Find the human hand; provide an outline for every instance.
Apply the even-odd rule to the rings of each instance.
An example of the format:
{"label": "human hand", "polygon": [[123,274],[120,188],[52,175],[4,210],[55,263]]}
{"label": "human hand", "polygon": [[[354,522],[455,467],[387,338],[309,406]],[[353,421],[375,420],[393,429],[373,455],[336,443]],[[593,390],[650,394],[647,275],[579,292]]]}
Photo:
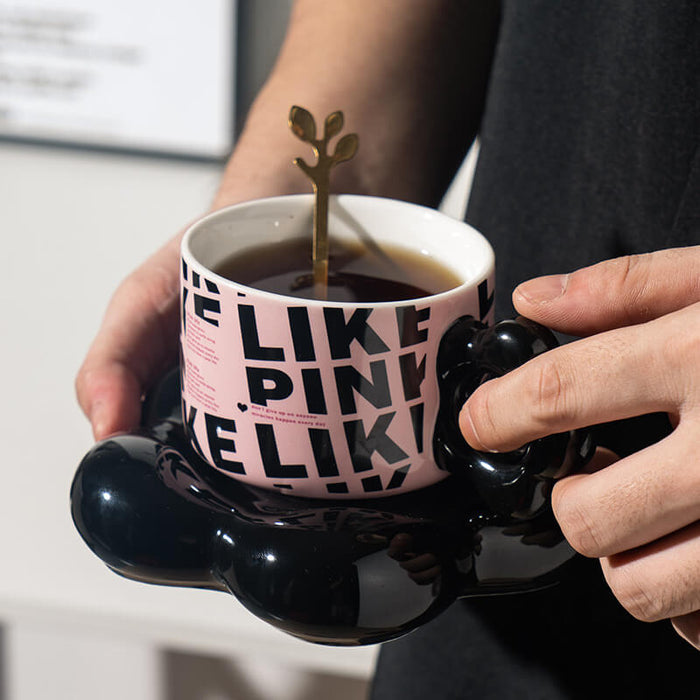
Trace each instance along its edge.
{"label": "human hand", "polygon": [[677,632],[700,650],[700,364],[700,246],[610,260],[566,275],[538,278],[520,285],[512,296],[518,312],[559,332],[586,337],[537,357],[507,375],[484,384],[468,400],[460,413],[460,426],[467,441],[476,449],[506,451],[545,435],[654,412],[667,412],[675,429],[667,438],[620,460],[600,450],[589,472],[570,476],[556,483],[552,497],[554,512],[567,540],[580,554],[600,559],[606,580],[620,603],[635,617],[646,622],[670,618]]}
{"label": "human hand", "polygon": [[431,552],[417,550],[414,538],[411,533],[398,533],[392,537],[387,550],[388,556],[398,562],[401,568],[406,571],[410,579],[419,585],[428,585],[435,581],[442,572],[442,567],[436,555]]}
{"label": "human hand", "polygon": [[130,430],[139,425],[141,414],[141,398],[146,391],[177,359],[179,312],[179,248],[180,236],[174,238],[127,277],[116,290],[106,311],[102,325],[88,352],[76,378],[76,390],[79,403],[92,425],[94,437],[99,440],[115,433]]}

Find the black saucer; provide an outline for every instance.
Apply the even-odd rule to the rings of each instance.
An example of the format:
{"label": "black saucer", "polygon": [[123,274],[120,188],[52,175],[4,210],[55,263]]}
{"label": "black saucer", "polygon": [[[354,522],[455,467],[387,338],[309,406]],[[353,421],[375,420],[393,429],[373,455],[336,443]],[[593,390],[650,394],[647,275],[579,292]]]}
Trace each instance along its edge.
{"label": "black saucer", "polygon": [[[459,597],[500,594],[539,589],[560,581],[574,556],[555,523],[548,498],[553,481],[552,450],[571,467],[586,461],[592,449],[590,439],[579,433],[548,439],[507,457],[476,455],[476,462],[431,487],[405,495],[365,500],[317,500],[288,496],[242,484],[212,469],[190,448],[181,422],[178,374],[174,370],[154,390],[145,405],[143,427],[138,433],[113,437],[96,444],[81,461],[71,489],[73,522],[90,549],[114,571],[129,578],[156,584],[209,588],[229,592],[258,617],[297,637],[324,644],[351,645],[381,642],[402,635],[436,616]],[[508,484],[519,484],[515,499],[508,495]]]}

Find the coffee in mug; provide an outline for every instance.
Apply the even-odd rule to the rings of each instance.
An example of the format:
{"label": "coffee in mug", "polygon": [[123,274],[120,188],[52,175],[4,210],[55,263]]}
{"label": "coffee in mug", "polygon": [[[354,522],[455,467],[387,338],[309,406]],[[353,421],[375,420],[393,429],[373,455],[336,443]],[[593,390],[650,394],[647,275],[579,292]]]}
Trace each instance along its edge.
{"label": "coffee in mug", "polygon": [[[462,284],[460,276],[434,258],[402,246],[390,245],[369,247],[361,241],[336,241],[334,237],[330,246],[328,284],[324,300],[341,302],[364,302],[397,301],[420,298],[447,291]],[[268,246],[260,246],[234,253],[214,269],[215,273],[232,281],[268,292],[302,298],[315,298],[310,244],[307,236],[280,241],[272,252]]]}

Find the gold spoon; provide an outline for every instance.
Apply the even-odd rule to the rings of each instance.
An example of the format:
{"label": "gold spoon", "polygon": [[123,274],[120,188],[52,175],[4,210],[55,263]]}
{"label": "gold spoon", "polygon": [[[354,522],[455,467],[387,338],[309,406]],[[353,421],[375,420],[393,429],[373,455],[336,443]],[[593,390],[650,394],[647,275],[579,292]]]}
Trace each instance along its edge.
{"label": "gold spoon", "polygon": [[343,112],[337,110],[325,118],[323,138],[316,139],[316,123],[310,112],[300,106],[293,106],[290,111],[288,121],[291,130],[297,137],[311,145],[317,158],[317,163],[311,167],[301,158],[295,158],[293,162],[307,175],[312,182],[315,195],[315,203],[313,221],[313,240],[312,249],[314,296],[320,299],[327,299],[328,277],[328,257],[329,253],[328,234],[328,211],[330,170],[336,164],[351,159],[357,151],[359,139],[356,133],[347,134],[339,139],[332,155],[328,155],[327,148],[329,140],[341,132],[344,122]]}

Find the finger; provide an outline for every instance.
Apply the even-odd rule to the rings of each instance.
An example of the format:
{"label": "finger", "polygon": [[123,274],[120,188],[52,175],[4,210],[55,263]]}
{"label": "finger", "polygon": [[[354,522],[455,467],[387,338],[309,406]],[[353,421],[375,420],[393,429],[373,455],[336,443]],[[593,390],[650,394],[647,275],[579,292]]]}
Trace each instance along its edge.
{"label": "finger", "polygon": [[408,533],[398,533],[392,537],[392,538],[387,549],[388,556],[397,560],[401,560],[407,558],[413,546],[413,536]]}
{"label": "finger", "polygon": [[438,577],[442,573],[442,569],[440,565],[435,566],[426,570],[413,573],[408,573],[409,578],[417,584],[422,586],[432,584]]}
{"label": "finger", "polygon": [[697,433],[698,426],[683,425],[662,441],[591,474],[578,474],[567,477],[555,484],[552,495],[552,507],[564,535],[574,549],[588,557],[602,557],[637,548],[687,526],[700,518],[700,470],[695,468],[697,460],[697,443],[691,436]]}
{"label": "finger", "polygon": [[417,573],[434,568],[439,563],[435,555],[431,553],[424,553],[422,554],[414,555],[404,560],[400,564],[401,568],[411,573]]}
{"label": "finger", "polygon": [[79,403],[92,425],[96,440],[113,433],[137,427],[140,417],[140,400],[145,390],[174,363],[176,358],[178,323],[179,274],[177,244],[174,239],[120,285],[108,307],[103,323],[76,378],[76,391]]}
{"label": "finger", "polygon": [[[554,433],[654,412],[675,413],[689,388],[682,381],[683,372],[674,371],[684,362],[693,362],[692,334],[688,334],[687,323],[697,324],[697,308],[690,308],[643,325],[609,331],[550,350],[503,376],[486,382],[469,397],[460,414],[460,427],[467,442],[476,449],[487,451],[513,450],[530,441]],[[672,357],[666,339],[677,339],[678,347]]]}
{"label": "finger", "polygon": [[688,614],[676,617],[671,620],[674,628],[679,635],[697,649],[700,650],[700,609]]}
{"label": "finger", "polygon": [[615,596],[625,609],[638,619],[649,622],[670,618],[678,618],[691,614],[700,609],[700,522],[657,541],[632,551],[602,559],[601,563],[606,580]]}
{"label": "finger", "polygon": [[593,456],[586,465],[582,468],[581,473],[586,474],[592,474],[602,470],[615,463],[621,458],[613,451],[607,448],[601,447],[597,447]]}
{"label": "finger", "polygon": [[139,425],[141,414],[141,400],[142,390],[141,381],[123,364],[106,361],[102,362],[98,360],[98,364],[92,369],[88,368],[81,370],[76,381],[76,388],[79,401],[86,415],[91,423],[95,440],[101,440],[116,433],[129,431]]}
{"label": "finger", "polygon": [[578,270],[570,274],[542,277],[527,281],[514,290],[513,302],[518,312],[555,330],[574,335],[587,335],[617,327],[641,323],[661,316],[700,301],[700,246],[686,248],[670,249],[643,255],[629,256],[607,261]]}

